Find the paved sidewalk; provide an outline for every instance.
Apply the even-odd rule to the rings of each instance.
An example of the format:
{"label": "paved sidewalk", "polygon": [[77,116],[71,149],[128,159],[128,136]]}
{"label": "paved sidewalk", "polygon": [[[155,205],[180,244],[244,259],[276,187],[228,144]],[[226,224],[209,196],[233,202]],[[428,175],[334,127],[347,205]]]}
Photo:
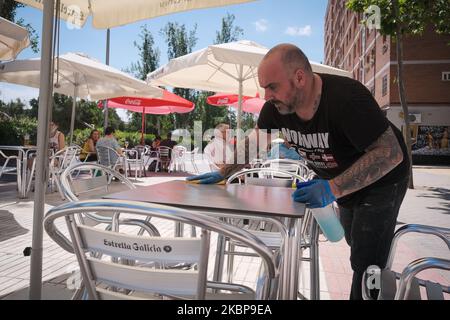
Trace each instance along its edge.
{"label": "paved sidewalk", "polygon": [[[398,220],[398,227],[410,223],[427,225],[439,227],[450,228],[450,168],[422,167],[417,167],[413,169],[415,189],[408,189],[400,210]],[[320,258],[326,277],[326,284],[330,299],[348,299],[352,280],[352,272],[349,261],[350,255],[350,250],[344,239],[337,243],[324,242],[320,243]],[[395,271],[400,272],[409,263],[418,258],[431,256],[450,259],[450,251],[440,239],[428,235],[412,234],[407,234],[400,239],[393,265]],[[450,286],[450,272],[431,270],[427,270],[419,274],[420,278]],[[449,295],[445,296],[449,300]]]}

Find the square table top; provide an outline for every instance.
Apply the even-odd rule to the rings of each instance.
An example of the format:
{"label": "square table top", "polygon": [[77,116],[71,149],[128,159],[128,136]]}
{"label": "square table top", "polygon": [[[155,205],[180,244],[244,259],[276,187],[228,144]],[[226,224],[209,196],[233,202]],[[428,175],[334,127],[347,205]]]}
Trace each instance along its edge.
{"label": "square table top", "polygon": [[173,181],[142,187],[136,189],[128,190],[104,196],[104,198],[120,200],[135,201],[139,201],[173,206],[185,209],[196,209],[209,210],[217,212],[264,216],[279,217],[302,218],[305,212],[305,205],[302,203],[294,202],[291,197],[293,189],[282,187],[270,187],[244,184],[216,185],[196,184],[188,183],[183,180],[173,180]]}

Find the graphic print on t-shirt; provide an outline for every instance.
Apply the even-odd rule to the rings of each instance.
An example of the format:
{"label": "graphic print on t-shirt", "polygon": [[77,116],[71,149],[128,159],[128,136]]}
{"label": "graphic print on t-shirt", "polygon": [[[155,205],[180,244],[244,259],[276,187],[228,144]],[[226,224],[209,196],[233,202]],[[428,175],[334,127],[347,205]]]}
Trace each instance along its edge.
{"label": "graphic print on t-shirt", "polygon": [[312,166],[319,169],[331,169],[339,167],[329,145],[329,132],[323,132],[303,134],[298,131],[287,129],[289,128],[282,128],[281,131],[286,140],[294,146],[299,154]]}

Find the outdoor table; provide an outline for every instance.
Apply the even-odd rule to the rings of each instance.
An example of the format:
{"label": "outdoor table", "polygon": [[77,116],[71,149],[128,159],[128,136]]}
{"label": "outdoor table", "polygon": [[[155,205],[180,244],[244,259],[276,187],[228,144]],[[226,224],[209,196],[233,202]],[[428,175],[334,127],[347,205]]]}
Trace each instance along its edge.
{"label": "outdoor table", "polygon": [[30,152],[35,152],[38,147],[29,145],[25,146],[10,146],[0,145],[0,150],[4,150],[17,151],[20,165],[17,169],[17,182],[18,186],[19,198],[26,198],[27,194],[27,179],[28,181],[27,172],[28,172],[27,163],[28,156]]}
{"label": "outdoor table", "polygon": [[[183,180],[175,180],[169,182],[161,183],[108,195],[104,198],[112,199],[138,201],[168,205],[184,209],[216,215],[240,215],[260,217],[267,217],[279,219],[287,229],[287,238],[285,239],[284,260],[280,289],[280,299],[297,299],[300,250],[300,233],[302,220],[306,208],[304,204],[292,201],[291,194],[293,190],[289,188],[260,186],[243,184],[217,185],[207,185],[187,183]],[[223,261],[223,256],[217,255],[215,271],[222,269]],[[224,245],[224,241],[218,237],[218,248]],[[220,280],[222,274],[214,274],[213,280]]]}

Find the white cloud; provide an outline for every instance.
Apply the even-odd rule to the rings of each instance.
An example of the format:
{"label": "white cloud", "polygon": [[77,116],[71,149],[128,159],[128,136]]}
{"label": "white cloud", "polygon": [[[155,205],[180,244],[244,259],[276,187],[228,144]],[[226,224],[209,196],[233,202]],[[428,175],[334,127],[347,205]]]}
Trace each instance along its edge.
{"label": "white cloud", "polygon": [[312,29],[310,25],[305,25],[307,26],[301,27],[291,26],[286,29],[285,33],[291,36],[310,36],[312,33]]}
{"label": "white cloud", "polygon": [[268,28],[268,21],[265,19],[260,19],[252,24],[256,25],[255,26],[257,31],[260,32],[265,32]]}

